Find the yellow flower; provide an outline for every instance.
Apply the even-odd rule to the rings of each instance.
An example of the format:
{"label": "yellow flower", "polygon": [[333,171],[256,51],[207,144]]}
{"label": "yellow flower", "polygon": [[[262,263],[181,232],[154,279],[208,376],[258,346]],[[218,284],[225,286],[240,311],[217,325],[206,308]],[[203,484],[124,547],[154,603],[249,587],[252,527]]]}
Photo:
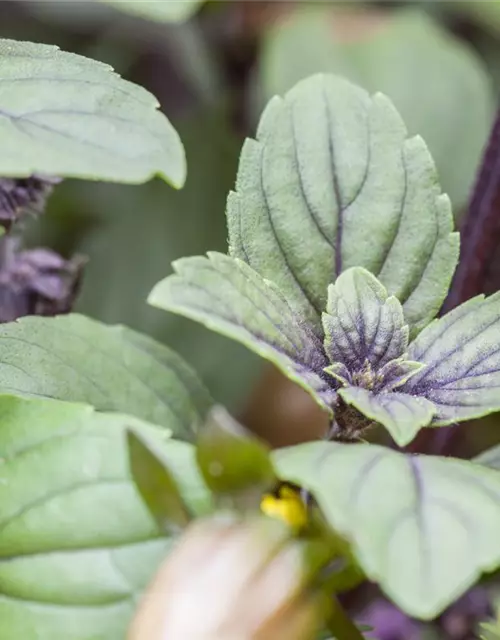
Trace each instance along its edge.
{"label": "yellow flower", "polygon": [[281,485],[275,494],[265,494],[261,501],[261,511],[266,515],[281,520],[297,532],[303,529],[308,523],[308,515],[307,506],[304,502],[298,490],[288,485]]}

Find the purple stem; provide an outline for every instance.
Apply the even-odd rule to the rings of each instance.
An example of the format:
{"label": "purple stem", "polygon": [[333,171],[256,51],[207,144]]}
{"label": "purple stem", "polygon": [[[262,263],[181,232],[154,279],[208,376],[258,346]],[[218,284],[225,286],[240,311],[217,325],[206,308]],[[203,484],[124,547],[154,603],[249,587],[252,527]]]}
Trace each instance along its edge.
{"label": "purple stem", "polygon": [[445,302],[441,313],[446,313],[470,298],[483,292],[484,286],[490,263],[496,249],[500,243],[500,109],[494,123],[466,214],[461,224],[461,252],[460,261],[451,286],[449,294]]}

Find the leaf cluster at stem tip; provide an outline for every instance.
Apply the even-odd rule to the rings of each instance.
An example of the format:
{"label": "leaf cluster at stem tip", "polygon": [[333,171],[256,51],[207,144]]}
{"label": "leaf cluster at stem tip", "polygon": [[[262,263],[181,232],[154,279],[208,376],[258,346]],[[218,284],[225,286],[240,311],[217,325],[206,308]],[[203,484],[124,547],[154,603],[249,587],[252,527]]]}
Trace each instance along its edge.
{"label": "leaf cluster at stem tip", "polygon": [[500,295],[474,298],[437,321],[433,320],[446,295],[458,258],[458,235],[454,230],[449,198],[441,193],[432,159],[421,137],[408,138],[403,122],[390,101],[380,93],[374,96],[336,76],[316,75],[297,84],[284,98],[273,98],[262,116],[256,139],[244,142],[235,190],[228,198],[229,255],[209,252],[208,257],[185,258],[174,262],[175,273],[158,284],[149,296],[150,304],[187,316],[238,341],[265,358],[310,393],[331,416],[332,434],[339,440],[357,439],[373,424],[383,424],[400,447],[409,444],[421,427],[438,427],[481,416],[500,409],[500,353],[498,334],[500,327]]}

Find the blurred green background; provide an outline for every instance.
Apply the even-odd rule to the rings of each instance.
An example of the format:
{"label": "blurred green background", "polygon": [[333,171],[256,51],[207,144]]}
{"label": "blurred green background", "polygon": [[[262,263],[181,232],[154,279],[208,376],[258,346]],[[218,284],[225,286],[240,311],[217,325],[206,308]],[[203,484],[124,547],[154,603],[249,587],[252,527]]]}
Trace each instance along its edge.
{"label": "blurred green background", "polygon": [[[273,437],[280,442],[301,439],[301,430],[321,429],[323,417],[272,371],[263,373],[261,362],[242,347],[184,319],[149,308],[144,300],[153,285],[171,271],[171,261],[182,256],[226,249],[225,198],[235,179],[239,150],[244,137],[253,134],[262,107],[273,94],[283,92],[301,78],[317,71],[338,72],[373,91],[381,91],[390,96],[404,117],[411,134],[419,133],[427,142],[436,161],[444,190],[450,194],[458,222],[464,210],[494,114],[500,79],[500,2],[409,2],[391,3],[287,2],[168,0],[158,2],[88,1],[25,2],[0,0],[0,37],[56,44],[64,49],[108,62],[121,74],[153,92],[180,133],[186,149],[189,169],[186,187],[178,193],[159,181],[137,187],[68,181],[56,189],[45,218],[30,226],[28,244],[50,246],[65,255],[84,253],[89,261],[77,310],[109,323],[123,323],[149,334],[178,350],[200,373],[215,397],[243,416],[255,429],[267,435],[279,423],[289,435]],[[484,440],[476,438],[473,448],[480,449]]]}

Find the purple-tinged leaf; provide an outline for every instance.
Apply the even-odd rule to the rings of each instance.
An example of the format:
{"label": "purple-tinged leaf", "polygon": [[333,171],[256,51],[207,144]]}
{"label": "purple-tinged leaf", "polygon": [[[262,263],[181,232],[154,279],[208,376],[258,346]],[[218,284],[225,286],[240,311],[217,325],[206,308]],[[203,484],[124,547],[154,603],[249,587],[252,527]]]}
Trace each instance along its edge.
{"label": "purple-tinged leaf", "polygon": [[370,580],[378,582],[387,595],[404,611],[415,618],[433,619],[476,582],[482,573],[495,570],[500,564],[500,472],[470,462],[433,456],[407,455],[374,445],[316,442],[277,451],[274,456],[277,473],[283,480],[296,483],[312,493],[331,526],[350,541],[355,558]]}
{"label": "purple-tinged leaf", "polygon": [[432,322],[408,348],[408,357],[426,365],[425,369],[417,373],[402,386],[401,391],[427,398],[437,406],[432,425],[441,426],[464,420],[475,418],[500,410],[500,293],[487,298],[479,296],[460,306],[440,319]]}
{"label": "purple-tinged leaf", "polygon": [[388,393],[382,392],[377,394],[361,387],[350,386],[339,390],[339,394],[346,403],[355,407],[365,416],[382,425],[386,428],[399,446],[403,447],[410,443],[421,428],[429,425],[435,410],[434,405],[427,400],[404,393],[392,392]]}
{"label": "purple-tinged leaf", "polygon": [[404,319],[401,303],[393,296],[389,296],[386,290],[376,277],[361,267],[355,267],[342,273],[328,289],[328,301],[326,311],[322,317],[325,339],[324,344],[326,353],[332,363],[341,362],[351,373],[362,370],[369,363],[373,369],[377,369],[394,359],[401,357],[407,349],[409,331]]}
{"label": "purple-tinged leaf", "polygon": [[403,358],[398,358],[387,363],[379,372],[380,376],[383,380],[383,391],[391,391],[401,386],[414,375],[426,366],[421,363],[405,359]]}
{"label": "purple-tinged leaf", "polygon": [[244,262],[220,253],[210,252],[207,257],[201,256],[181,259],[174,263],[175,274],[158,283],[149,296],[149,302],[153,305],[196,320],[211,329],[238,341],[261,356],[269,360],[291,379],[308,391],[321,406],[329,411],[335,392],[323,378],[323,369],[328,363],[321,344],[298,313],[293,311],[285,298],[272,282],[265,280]]}

